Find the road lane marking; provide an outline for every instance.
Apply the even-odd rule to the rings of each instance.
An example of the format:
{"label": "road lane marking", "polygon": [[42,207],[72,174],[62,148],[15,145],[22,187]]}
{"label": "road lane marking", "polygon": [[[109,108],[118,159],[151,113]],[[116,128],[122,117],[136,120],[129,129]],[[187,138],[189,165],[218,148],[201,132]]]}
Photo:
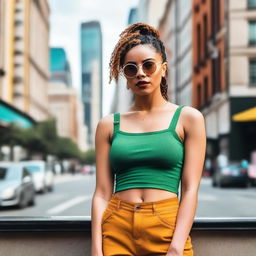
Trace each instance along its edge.
{"label": "road lane marking", "polygon": [[68,209],[69,208],[73,207],[75,205],[87,200],[91,199],[91,196],[79,196],[77,197],[76,197],[72,199],[60,204],[55,207],[52,208],[47,211],[47,214],[56,214],[64,211]]}

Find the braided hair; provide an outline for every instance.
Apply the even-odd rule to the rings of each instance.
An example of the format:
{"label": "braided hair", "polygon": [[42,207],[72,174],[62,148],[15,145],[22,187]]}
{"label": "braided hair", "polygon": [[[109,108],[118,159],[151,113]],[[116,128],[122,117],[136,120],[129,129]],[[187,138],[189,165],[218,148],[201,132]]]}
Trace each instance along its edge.
{"label": "braided hair", "polygon": [[[136,23],[129,26],[120,34],[120,38],[115,47],[112,53],[109,65],[110,70],[109,83],[111,82],[113,78],[118,82],[119,74],[123,66],[126,53],[132,48],[138,45],[143,44],[147,44],[152,46],[159,54],[160,52],[163,62],[167,62],[167,56],[166,58],[165,48],[162,41],[160,39],[160,35],[158,30],[147,24],[143,23]],[[162,77],[160,88],[162,96],[168,101],[168,96],[167,92],[168,90],[168,86],[166,77]]]}

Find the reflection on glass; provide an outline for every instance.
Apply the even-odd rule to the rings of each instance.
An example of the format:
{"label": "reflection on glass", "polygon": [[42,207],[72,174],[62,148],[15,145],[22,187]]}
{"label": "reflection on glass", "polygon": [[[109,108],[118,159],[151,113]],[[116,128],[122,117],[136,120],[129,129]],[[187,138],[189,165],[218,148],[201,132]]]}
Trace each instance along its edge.
{"label": "reflection on glass", "polygon": [[21,172],[17,172],[17,167],[13,166],[9,166],[11,167],[0,167],[0,180],[7,181],[16,180],[21,178],[20,173]]}

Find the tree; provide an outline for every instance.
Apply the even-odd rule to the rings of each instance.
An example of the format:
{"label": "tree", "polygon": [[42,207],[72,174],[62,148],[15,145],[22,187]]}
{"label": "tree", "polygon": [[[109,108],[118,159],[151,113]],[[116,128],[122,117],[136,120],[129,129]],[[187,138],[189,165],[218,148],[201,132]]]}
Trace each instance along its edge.
{"label": "tree", "polygon": [[95,164],[96,160],[95,151],[94,149],[91,149],[87,150],[88,151],[82,153],[82,155],[81,159],[83,164]]}
{"label": "tree", "polygon": [[61,160],[69,158],[80,158],[81,153],[78,147],[70,138],[60,137],[59,137],[57,141],[56,148],[56,154]]}
{"label": "tree", "polygon": [[24,130],[13,123],[11,123],[8,127],[2,128],[1,127],[2,132],[0,132],[4,135],[0,136],[0,146],[6,145],[10,147],[10,159],[11,161],[14,160],[14,156],[13,149],[15,145],[23,145],[25,141],[26,138],[24,136]]}

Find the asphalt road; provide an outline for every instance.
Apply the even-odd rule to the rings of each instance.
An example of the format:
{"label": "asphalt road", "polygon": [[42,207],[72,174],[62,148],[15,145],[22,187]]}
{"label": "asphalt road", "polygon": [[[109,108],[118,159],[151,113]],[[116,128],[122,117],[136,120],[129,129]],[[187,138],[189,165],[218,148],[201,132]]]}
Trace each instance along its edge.
{"label": "asphalt road", "polygon": [[[0,209],[0,216],[29,216],[33,217],[44,216],[91,216],[91,201],[95,186],[95,175],[79,175],[81,174],[71,175],[67,174],[58,176],[55,179],[55,188],[53,192],[49,192],[45,194],[36,194],[36,205],[20,210],[14,207],[4,208]],[[211,180],[208,178],[202,178],[199,191],[198,206],[197,205],[196,217],[256,217],[256,187],[244,188],[213,188],[211,185]]]}

